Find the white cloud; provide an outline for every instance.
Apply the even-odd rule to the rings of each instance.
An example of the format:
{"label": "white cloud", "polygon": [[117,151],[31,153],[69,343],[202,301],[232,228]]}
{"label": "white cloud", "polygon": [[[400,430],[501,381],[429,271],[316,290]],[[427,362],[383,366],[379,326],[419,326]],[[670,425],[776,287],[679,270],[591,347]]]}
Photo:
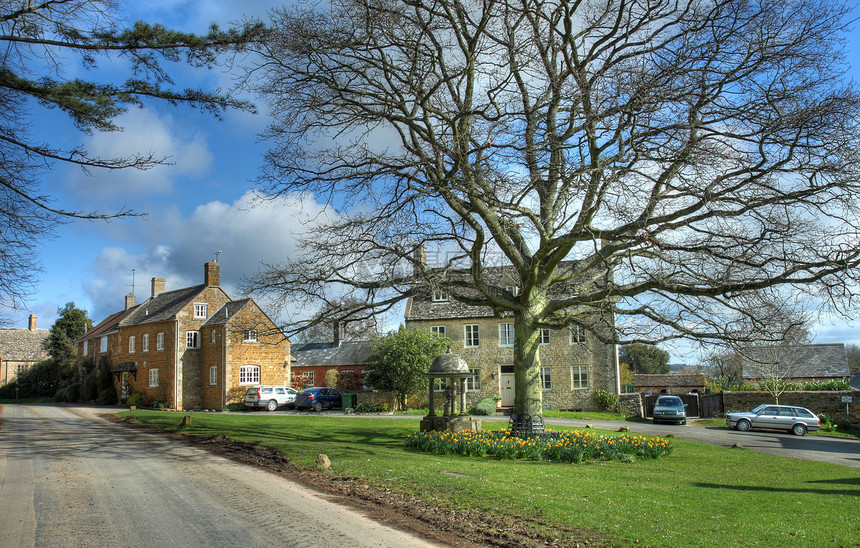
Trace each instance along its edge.
{"label": "white cloud", "polygon": [[262,262],[277,263],[291,256],[296,250],[297,235],[314,227],[318,219],[325,215],[325,208],[310,197],[259,201],[253,192],[248,192],[232,203],[213,201],[200,205],[188,216],[181,215],[176,208],[169,208],[127,227],[127,234],[135,236],[129,247],[137,245],[144,250],[136,254],[123,247],[105,247],[95,260],[96,278],[84,282],[84,288],[94,303],[93,320],[98,321],[123,307],[125,294],[131,291],[131,270],[135,269],[135,292],[139,303],[149,297],[151,277],[165,277],[167,290],[203,283],[204,264],[215,258],[215,253],[220,251],[221,285],[234,298],[239,296],[236,288],[243,277],[256,271]]}

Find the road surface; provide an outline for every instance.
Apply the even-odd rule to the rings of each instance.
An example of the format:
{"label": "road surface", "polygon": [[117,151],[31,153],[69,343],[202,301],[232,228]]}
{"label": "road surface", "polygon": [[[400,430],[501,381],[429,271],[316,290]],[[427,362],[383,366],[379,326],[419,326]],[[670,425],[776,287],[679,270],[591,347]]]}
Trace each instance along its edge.
{"label": "road surface", "polygon": [[143,433],[96,417],[105,409],[46,405],[7,405],[0,407],[0,538],[0,547],[131,547],[238,547],[289,546],[410,547],[433,546],[421,539],[381,525],[348,508],[327,501],[324,497],[274,474],[234,462],[159,436]]}

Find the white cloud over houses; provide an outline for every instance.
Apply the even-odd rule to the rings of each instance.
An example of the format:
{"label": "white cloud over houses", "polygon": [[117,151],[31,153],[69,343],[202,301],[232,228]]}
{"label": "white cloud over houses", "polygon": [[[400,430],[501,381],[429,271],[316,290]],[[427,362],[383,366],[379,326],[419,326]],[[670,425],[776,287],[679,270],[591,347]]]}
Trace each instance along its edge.
{"label": "white cloud over houses", "polygon": [[312,229],[325,214],[325,207],[308,196],[264,201],[258,200],[254,192],[249,191],[233,202],[212,201],[201,204],[188,215],[181,215],[176,208],[168,208],[162,212],[151,214],[147,220],[133,221],[134,226],[125,228],[126,234],[135,236],[128,246],[119,245],[103,248],[95,260],[94,277],[84,282],[84,288],[94,305],[91,315],[95,322],[122,308],[125,295],[131,291],[132,268],[135,276],[135,292],[138,304],[150,296],[151,277],[165,277],[167,290],[203,283],[204,264],[217,256],[221,267],[221,284],[233,298],[240,297],[237,287],[243,277],[256,271],[262,263],[276,263],[284,260],[296,252],[297,235]]}

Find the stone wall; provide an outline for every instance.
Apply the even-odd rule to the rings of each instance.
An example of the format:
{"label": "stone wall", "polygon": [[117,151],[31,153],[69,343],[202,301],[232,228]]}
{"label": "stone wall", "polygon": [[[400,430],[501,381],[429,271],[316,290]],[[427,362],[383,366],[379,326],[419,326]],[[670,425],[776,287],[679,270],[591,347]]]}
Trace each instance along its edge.
{"label": "stone wall", "polygon": [[[860,389],[851,391],[799,391],[785,392],[779,396],[779,404],[786,405],[795,405],[805,407],[818,414],[825,414],[829,416],[836,422],[848,419],[852,424],[860,424]],[[748,411],[761,404],[775,404],[772,394],[765,392],[726,392],[723,395],[724,412],[741,411]],[[846,406],[841,400],[843,396],[851,396],[853,401]]]}
{"label": "stone wall", "polygon": [[643,417],[644,415],[642,399],[640,393],[633,393],[631,394],[623,394],[619,395],[618,404],[618,411],[628,416]]}

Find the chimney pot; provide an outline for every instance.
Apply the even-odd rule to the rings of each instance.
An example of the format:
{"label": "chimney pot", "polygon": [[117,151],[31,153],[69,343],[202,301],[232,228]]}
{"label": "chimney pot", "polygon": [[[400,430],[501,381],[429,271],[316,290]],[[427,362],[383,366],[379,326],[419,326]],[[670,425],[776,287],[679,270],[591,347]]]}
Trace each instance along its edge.
{"label": "chimney pot", "polygon": [[37,328],[37,317],[34,313],[29,316],[29,322],[28,326],[30,331],[35,331]]}
{"label": "chimney pot", "polygon": [[333,331],[334,345],[339,347],[342,341],[343,337],[343,324],[339,321],[333,321]]}

